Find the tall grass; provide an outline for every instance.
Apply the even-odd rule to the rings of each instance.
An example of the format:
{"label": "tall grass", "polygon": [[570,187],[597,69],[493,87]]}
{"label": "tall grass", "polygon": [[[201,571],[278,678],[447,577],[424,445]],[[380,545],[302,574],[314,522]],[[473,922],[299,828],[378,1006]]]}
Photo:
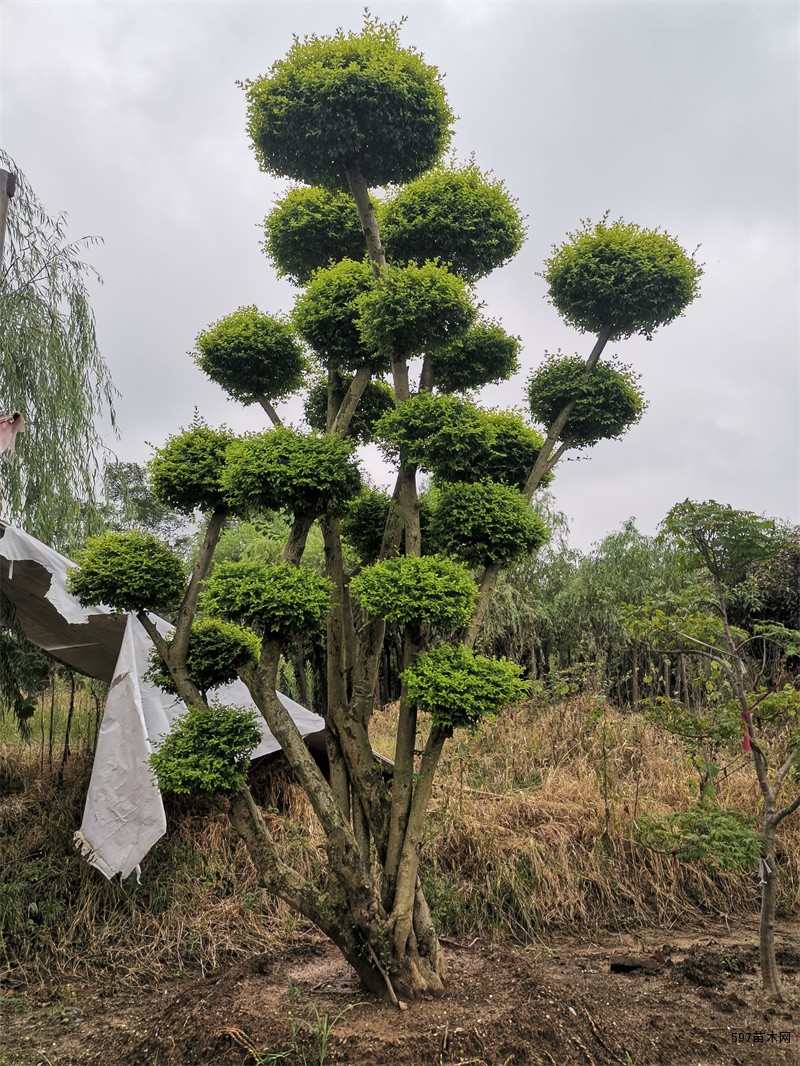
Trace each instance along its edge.
{"label": "tall grass", "polygon": [[[624,715],[585,695],[555,706],[534,705],[518,709],[474,735],[458,734],[449,744],[434,794],[423,868],[424,883],[443,934],[510,939],[525,943],[563,932],[579,934],[699,921],[708,916],[758,915],[757,872],[724,873],[702,864],[682,865],[671,855],[649,850],[637,841],[637,821],[643,813],[659,815],[686,809],[698,798],[696,784],[680,744],[635,715]],[[261,894],[246,856],[222,812],[209,803],[169,803],[169,832],[144,861],[141,886],[132,879],[108,882],[73,849],[72,834],[79,823],[91,761],[91,744],[76,747],[59,776],[60,757],[49,758],[40,741],[0,746],[0,975],[20,982],[105,971],[110,980],[137,982],[178,972],[213,969],[225,961],[278,950],[318,935],[282,904]],[[323,843],[304,795],[277,761],[255,770],[254,791],[287,858],[313,875],[315,847]],[[791,910],[800,899],[800,826],[787,825],[781,840],[781,906]],[[750,768],[743,761],[719,786],[720,803],[755,812],[759,803]],[[373,743],[391,758],[397,709],[389,707],[374,720]]]}

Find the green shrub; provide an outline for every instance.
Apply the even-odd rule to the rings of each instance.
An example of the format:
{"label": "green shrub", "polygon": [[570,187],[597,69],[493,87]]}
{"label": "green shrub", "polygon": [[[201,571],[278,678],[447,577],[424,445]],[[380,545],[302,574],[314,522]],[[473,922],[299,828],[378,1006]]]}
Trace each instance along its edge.
{"label": "green shrub", "polygon": [[233,621],[252,626],[271,636],[278,637],[319,631],[330,608],[331,582],[307,569],[283,563],[269,565],[247,562],[226,562],[218,565],[205,583],[201,598],[202,606],[211,613]]}
{"label": "green shrub", "polygon": [[476,727],[481,720],[491,720],[504,707],[519,703],[528,693],[530,685],[520,679],[521,667],[505,658],[495,659],[477,654],[463,645],[455,646],[445,643],[439,643],[417,657],[415,661],[401,676],[409,700],[422,710],[431,714],[433,722],[441,728]]}
{"label": "green shrub", "polygon": [[191,707],[173,722],[170,733],[165,736],[158,750],[150,756],[149,762],[162,792],[178,794],[213,795],[221,793],[236,794],[245,786],[249,767],[249,756],[263,738],[259,715],[254,710],[219,705]]}
{"label": "green shrub", "polygon": [[477,597],[477,587],[466,568],[454,560],[434,555],[424,557],[404,556],[382,561],[365,568],[351,582],[350,588],[353,595],[371,615],[400,625],[419,626],[425,624],[435,629],[448,630],[464,624],[469,620]]}
{"label": "green shrub", "polygon": [[314,271],[345,259],[358,261],[364,257],[365,241],[355,202],[349,192],[334,192],[318,187],[295,187],[281,198],[265,220],[265,250],[280,276],[288,276],[295,284],[307,285]]}
{"label": "green shrub", "polygon": [[241,512],[251,512],[284,510],[297,515],[317,516],[325,512],[340,513],[361,487],[361,478],[358,467],[351,454],[352,444],[335,436],[303,436],[291,430],[282,428],[241,438],[229,445],[223,479],[223,484],[230,502]]}
{"label": "green shrub", "polygon": [[375,434],[383,443],[385,453],[392,459],[401,459],[408,463],[416,465],[446,480],[456,480],[468,471],[472,478],[488,458],[491,430],[485,413],[469,402],[455,397],[424,392],[413,396],[384,415],[375,426]]}
{"label": "green shrub", "polygon": [[84,605],[105,605],[117,611],[169,611],[181,600],[186,586],[186,575],[181,560],[154,536],[140,532],[110,532],[89,539],[77,558],[77,566],[68,571],[68,589]]}
{"label": "green shrub", "polygon": [[497,322],[479,321],[451,343],[436,350],[433,356],[434,379],[436,387],[446,392],[456,392],[476,389],[490,383],[506,380],[518,370],[518,359],[521,343],[520,338],[508,334]]}
{"label": "green shrub", "polygon": [[364,347],[385,356],[400,355],[409,357],[438,348],[462,336],[474,321],[475,312],[468,287],[461,278],[435,263],[428,262],[421,265],[389,266],[380,283],[360,298],[358,326]]}
{"label": "green shrub", "polygon": [[326,368],[352,373],[365,363],[374,361],[378,369],[388,368],[388,363],[378,361],[375,346],[363,340],[358,324],[361,299],[373,289],[375,283],[373,274],[368,264],[345,259],[337,264],[316,271],[302,294],[298,297],[293,310],[293,320],[300,334]]}
{"label": "green shrub", "polygon": [[341,526],[342,534],[347,543],[355,550],[362,562],[369,563],[376,561],[380,552],[384,532],[392,501],[389,494],[373,488],[364,488],[351,502],[342,519]]}
{"label": "green shrub", "polygon": [[195,363],[233,398],[248,406],[263,396],[272,401],[286,397],[301,387],[306,367],[306,361],[292,328],[286,321],[263,314],[254,306],[240,308],[199,334],[196,340]]}
{"label": "green shrub", "polygon": [[598,333],[610,327],[612,340],[639,334],[649,339],[657,328],[676,319],[698,295],[702,268],[673,238],[663,231],[643,229],[637,225],[618,220],[610,223],[605,218],[594,226],[588,221],[559,248],[555,248],[542,273],[549,286],[549,299],[566,322],[582,331]]}
{"label": "green shrub", "polygon": [[697,804],[686,811],[657,818],[643,813],[638,820],[638,840],[646,847],[673,854],[678,861],[689,864],[699,862],[723,871],[747,871],[757,868],[762,849],[762,837],[752,828],[756,819],[740,811],[720,807],[714,802],[706,801]]}
{"label": "green shrub", "polygon": [[447,484],[439,486],[436,503],[431,520],[431,537],[437,549],[457,558],[469,566],[506,565],[539,549],[548,540],[549,532],[523,495],[515,488],[487,481],[473,483]]}
{"label": "green shrub", "polygon": [[338,32],[335,36],[297,38],[286,56],[275,63],[266,76],[245,83],[248,102],[248,129],[262,170],[311,185],[346,188],[345,168],[357,165],[370,186],[404,183],[426,171],[440,156],[449,141],[452,117],[436,67],[428,66],[416,51],[399,47],[399,25],[381,23],[368,17],[360,34]]}
{"label": "green shrub", "polygon": [[463,167],[441,166],[431,170],[407,185],[392,199],[385,204],[382,216],[382,236],[390,261],[423,264],[434,254],[455,273],[471,281],[481,278],[508,261],[519,251],[525,237],[525,229],[515,201],[508,195],[503,182],[483,172],[472,162]]}
{"label": "green shrub", "polygon": [[[240,669],[258,663],[261,645],[259,639],[253,632],[232,623],[210,618],[196,620],[192,626],[188,648],[186,664],[191,682],[205,695],[210,690],[236,680]],[[178,695],[171,676],[157,651],[153,648],[148,679],[168,692]],[[171,645],[173,637],[169,637],[166,642]]]}
{"label": "green shrub", "polygon": [[584,362],[580,357],[564,357],[549,355],[544,362],[533,374],[528,385],[530,409],[534,419],[547,427],[551,425],[566,404],[574,399],[576,404],[559,438],[571,447],[588,447],[603,439],[614,439],[620,437],[626,429],[640,420],[646,405],[637,384],[637,377],[627,368],[598,362],[591,374],[587,375]]}
{"label": "green shrub", "polygon": [[222,508],[226,503],[221,477],[227,447],[233,439],[233,434],[227,429],[214,430],[197,421],[190,428],[171,438],[156,452],[149,465],[150,481],[153,493],[160,503],[189,515],[196,510],[211,511]]}

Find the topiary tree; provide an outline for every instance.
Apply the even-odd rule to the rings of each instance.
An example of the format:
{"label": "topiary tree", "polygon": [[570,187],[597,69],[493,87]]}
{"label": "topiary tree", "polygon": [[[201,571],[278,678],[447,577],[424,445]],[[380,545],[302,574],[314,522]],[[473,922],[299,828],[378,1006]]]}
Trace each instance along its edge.
{"label": "topiary tree", "polygon": [[[439,754],[456,728],[476,729],[527,691],[514,664],[477,655],[472,650],[497,573],[516,557],[544,543],[547,532],[532,511],[532,498],[572,439],[563,432],[574,409],[590,414],[598,401],[589,384],[606,340],[625,332],[629,319],[603,321],[595,348],[578,373],[550,385],[547,434],[540,434],[517,412],[486,412],[472,399],[451,395],[509,377],[517,367],[519,340],[480,316],[470,284],[505,263],[519,248],[525,229],[517,208],[501,183],[476,168],[440,164],[451,134],[452,115],[437,71],[399,40],[399,27],[367,18],[362,32],[299,39],[265,77],[246,83],[248,126],[258,161],[266,171],[310,186],[289,191],[267,220],[267,250],[277,270],[303,285],[290,319],[306,348],[310,434],[284,427],[265,404],[274,428],[230,442],[218,471],[222,504],[210,513],[209,527],[237,512],[252,519],[279,510],[293,522],[281,564],[265,566],[244,560],[211,567],[211,551],[201,550],[168,643],[140,613],[190,714],[172,735],[179,739],[155,765],[163,788],[191,786],[175,764],[185,759],[200,784],[224,795],[230,821],[247,845],[261,882],[329,935],[369,988],[394,999],[441,992],[445,975],[436,932],[418,874],[425,816]],[[296,869],[284,860],[245,782],[225,779],[223,762],[241,769],[243,734],[226,709],[206,709],[199,662],[189,660],[196,611],[252,629],[262,641],[259,659],[238,669],[306,793],[325,838],[325,856]],[[327,667],[326,731],[330,774],[323,776],[275,692],[280,654],[287,641],[324,626]],[[266,329],[240,357],[206,361],[203,369],[242,401],[284,395],[283,377],[271,377],[273,332]],[[369,731],[387,631],[399,638],[400,712],[393,766],[389,774],[374,758]],[[352,448],[373,435],[397,467],[393,492],[363,488]],[[324,581],[301,564],[309,527],[321,526],[327,576]],[[376,213],[369,186],[392,186],[394,196]],[[431,491],[419,499],[419,470],[431,474]],[[364,238],[360,253],[353,248],[353,212]],[[194,756],[208,729],[210,754]],[[391,263],[384,248],[380,216],[385,217]],[[91,559],[78,579],[91,585]],[[696,276],[700,269],[684,255],[685,269]],[[652,233],[648,247],[672,239]],[[647,284],[658,290],[657,263]],[[624,395],[630,399],[631,382],[623,373]],[[594,439],[609,433],[602,419]]]}

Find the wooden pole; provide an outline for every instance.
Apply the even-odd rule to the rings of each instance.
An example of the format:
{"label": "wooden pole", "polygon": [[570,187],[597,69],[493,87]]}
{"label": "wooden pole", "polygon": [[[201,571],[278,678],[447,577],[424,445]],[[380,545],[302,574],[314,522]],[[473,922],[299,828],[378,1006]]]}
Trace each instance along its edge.
{"label": "wooden pole", "polygon": [[6,230],[7,218],[9,203],[14,194],[16,186],[16,175],[3,169],[0,169],[0,278],[2,275],[2,267]]}

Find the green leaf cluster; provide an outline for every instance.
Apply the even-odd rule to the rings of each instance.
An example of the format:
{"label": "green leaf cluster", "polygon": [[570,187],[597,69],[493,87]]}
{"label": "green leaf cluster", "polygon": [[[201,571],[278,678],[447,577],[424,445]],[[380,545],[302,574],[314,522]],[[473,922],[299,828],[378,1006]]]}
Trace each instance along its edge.
{"label": "green leaf cluster", "polygon": [[155,537],[147,533],[131,531],[127,532],[110,532],[88,539],[77,559],[77,566],[68,570],[68,589],[84,605],[106,605],[117,611],[168,611],[180,601],[185,589],[186,577],[181,560]]}
{"label": "green leaf cluster", "polygon": [[580,330],[599,334],[606,329],[611,329],[610,339],[615,340],[637,334],[650,338],[656,329],[673,321],[698,295],[702,267],[668,234],[659,230],[648,230],[622,220],[610,222],[605,218],[596,224],[585,221],[581,230],[568,235],[568,240],[546,261],[542,277],[548,282],[550,300],[565,321]]}
{"label": "green leaf cluster", "polygon": [[213,511],[227,506],[221,478],[227,447],[233,439],[233,433],[225,428],[215,430],[196,420],[192,426],[169,439],[155,454],[149,464],[150,483],[154,496],[158,502],[186,514],[191,514],[197,509],[204,511]]}
{"label": "green leaf cluster", "polygon": [[381,549],[383,536],[392,501],[389,494],[377,489],[366,487],[352,500],[341,520],[341,531],[346,542],[355,550],[362,562],[371,563],[377,559]]}
{"label": "green leaf cluster", "polygon": [[298,285],[307,285],[314,271],[345,259],[357,261],[364,257],[365,241],[355,202],[349,193],[316,187],[295,187],[283,196],[265,219],[265,237],[264,248],[279,276],[285,276]]}
{"label": "green leaf cluster", "polygon": [[[382,415],[394,409],[395,402],[393,389],[387,384],[379,380],[371,380],[367,385],[349,424],[347,436],[361,444],[372,443],[375,433],[375,425]],[[320,377],[311,382],[304,405],[305,418],[313,430],[322,432],[326,431],[328,399],[328,383]],[[340,377],[334,386],[334,402],[337,411],[353,379],[349,376],[344,378]]]}
{"label": "green leaf cluster", "polygon": [[331,582],[306,568],[280,563],[271,565],[242,561],[220,563],[205,583],[201,597],[202,606],[211,614],[250,626],[265,634],[281,638],[292,634],[318,632],[330,608]]}
{"label": "green leaf cluster", "polygon": [[525,237],[525,228],[515,201],[508,193],[503,182],[482,171],[472,162],[464,166],[437,166],[407,185],[393,198],[384,204],[381,218],[382,236],[390,261],[423,264],[434,254],[453,272],[470,281],[484,277],[511,259],[520,249]]}
{"label": "green leaf cluster", "polygon": [[150,756],[149,762],[162,793],[209,796],[220,794],[235,794],[241,791],[246,783],[250,755],[263,738],[260,720],[255,711],[238,707],[214,705],[191,707],[173,722],[170,733],[165,736],[158,750]]}
{"label": "green leaf cluster", "polygon": [[350,586],[352,594],[371,615],[400,625],[417,627],[426,625],[438,630],[450,630],[469,621],[477,596],[477,586],[466,568],[455,560],[436,555],[426,557],[402,556],[379,562],[363,569],[361,573],[352,579]]}
{"label": "green leaf cluster", "polygon": [[330,37],[310,36],[296,40],[286,56],[274,64],[267,75],[245,83],[248,103],[248,129],[261,169],[312,185],[345,187],[347,169],[358,167],[370,187],[405,183],[429,169],[440,157],[449,140],[452,116],[437,69],[425,63],[417,51],[399,47],[399,26],[367,18],[361,34],[338,32]]}
{"label": "green leaf cluster", "polygon": [[439,643],[417,657],[415,661],[401,676],[409,700],[422,710],[431,714],[433,721],[439,728],[451,730],[460,727],[474,728],[483,720],[493,720],[502,708],[518,703],[528,695],[530,684],[520,679],[521,667],[505,658],[496,659],[477,654],[463,645],[454,646],[446,643]]}
{"label": "green leaf cluster", "polygon": [[498,323],[490,321],[479,321],[450,343],[437,349],[432,355],[435,386],[445,392],[461,392],[479,388],[487,384],[507,380],[517,371],[521,341],[518,337],[508,334]]}
{"label": "green leaf cluster", "polygon": [[301,435],[289,429],[281,428],[259,435],[250,435],[236,440],[229,446],[226,466],[223,472],[223,484],[231,504],[241,512],[257,512],[263,510],[285,510],[296,515],[317,516],[326,512],[339,513],[361,488],[361,478],[357,464],[353,459],[351,443],[334,436]]}
{"label": "green leaf cluster", "polygon": [[[190,679],[204,696],[211,689],[235,681],[240,669],[258,663],[261,645],[257,636],[251,631],[232,623],[213,618],[195,620],[192,626],[187,654],[186,665]],[[179,695],[170,674],[157,651],[153,648],[148,679],[169,693]],[[169,637],[166,644],[171,645],[173,637]]]}
{"label": "green leaf cluster", "polygon": [[437,549],[455,557],[472,567],[494,564],[507,565],[536,551],[547,541],[549,534],[545,525],[519,490],[509,486],[488,481],[472,483],[443,484],[439,486],[431,521],[431,537]]}
{"label": "green leaf cluster", "polygon": [[211,326],[197,336],[194,357],[198,367],[235,399],[248,406],[263,396],[272,401],[286,397],[301,387],[306,367],[306,360],[290,325],[286,321],[262,313],[253,305],[240,308]]}
{"label": "green leaf cluster", "polygon": [[[298,297],[293,310],[293,320],[300,334],[324,365],[329,369],[352,373],[362,365],[376,360],[376,348],[362,339],[360,327],[361,300],[374,288],[375,281],[368,263],[345,259],[335,265],[315,271],[304,292]],[[384,360],[378,367],[388,369],[388,363]]]}
{"label": "green leaf cluster", "polygon": [[467,470],[473,470],[488,455],[491,436],[489,424],[484,412],[470,402],[451,396],[423,392],[411,397],[383,416],[376,425],[375,432],[389,458],[398,458],[429,471],[446,480],[457,480]]}
{"label": "green leaf cluster", "polygon": [[742,580],[746,576],[749,567],[762,562],[783,546],[785,534],[773,520],[711,500],[698,503],[687,500],[672,507],[663,524],[665,530],[688,552],[694,564],[706,568],[715,579],[730,587]]}
{"label": "green leaf cluster", "polygon": [[358,325],[363,344],[369,349],[387,356],[398,355],[410,357],[439,348],[463,335],[474,321],[475,311],[468,286],[461,278],[434,262],[427,262],[420,266],[411,263],[406,266],[390,266],[383,274],[380,285],[375,286],[359,302],[360,314]]}
{"label": "green leaf cluster", "polygon": [[639,839],[644,846],[671,853],[678,861],[689,864],[699,862],[723,871],[745,871],[757,868],[762,848],[762,838],[753,828],[754,819],[740,811],[721,807],[708,801],[697,804],[688,810],[659,818],[644,814],[638,819]]}
{"label": "green leaf cluster", "polygon": [[551,425],[566,404],[574,400],[575,404],[560,438],[572,448],[588,447],[603,439],[616,439],[640,419],[646,406],[635,376],[629,369],[598,361],[591,374],[587,374],[583,360],[579,356],[567,357],[548,355],[543,364],[533,373],[528,384],[528,396],[533,419],[546,426]]}
{"label": "green leaf cluster", "polygon": [[[446,464],[446,479],[453,482],[489,480],[523,491],[543,444],[543,436],[527,424],[517,412],[478,410],[487,431],[485,447],[477,447],[471,456],[460,452],[451,454]],[[540,483],[546,487],[553,479],[553,473],[547,473]],[[436,474],[444,477],[442,466],[437,466]],[[461,459],[467,460],[462,466],[457,465]]]}

